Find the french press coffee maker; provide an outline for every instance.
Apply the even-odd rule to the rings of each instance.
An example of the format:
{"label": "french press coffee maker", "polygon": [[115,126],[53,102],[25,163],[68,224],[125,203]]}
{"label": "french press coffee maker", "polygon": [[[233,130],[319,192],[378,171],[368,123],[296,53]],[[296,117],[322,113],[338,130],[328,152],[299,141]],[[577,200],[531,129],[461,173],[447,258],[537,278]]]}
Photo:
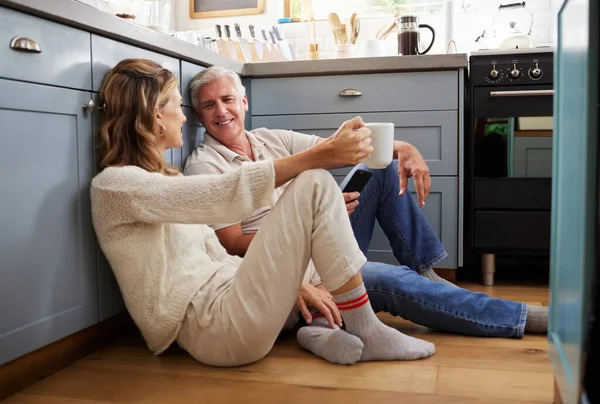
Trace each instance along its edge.
{"label": "french press coffee maker", "polygon": [[[407,15],[399,17],[397,27],[398,55],[422,55],[427,53],[431,48],[435,39],[435,30],[430,25],[424,24],[419,24],[417,15]],[[419,49],[420,43],[420,28],[426,28],[430,30],[432,35],[431,43],[422,53]]]}

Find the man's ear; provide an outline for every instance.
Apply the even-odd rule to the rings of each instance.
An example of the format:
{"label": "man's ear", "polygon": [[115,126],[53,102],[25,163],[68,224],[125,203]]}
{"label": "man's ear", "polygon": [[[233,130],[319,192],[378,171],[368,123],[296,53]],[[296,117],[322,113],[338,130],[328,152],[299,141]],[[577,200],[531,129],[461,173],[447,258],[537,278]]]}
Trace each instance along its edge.
{"label": "man's ear", "polygon": [[200,113],[196,111],[194,111],[194,114],[200,123],[203,127],[206,127],[204,123]]}
{"label": "man's ear", "polygon": [[245,93],[242,99],[244,106],[245,111],[247,112],[249,110],[248,99],[246,94]]}

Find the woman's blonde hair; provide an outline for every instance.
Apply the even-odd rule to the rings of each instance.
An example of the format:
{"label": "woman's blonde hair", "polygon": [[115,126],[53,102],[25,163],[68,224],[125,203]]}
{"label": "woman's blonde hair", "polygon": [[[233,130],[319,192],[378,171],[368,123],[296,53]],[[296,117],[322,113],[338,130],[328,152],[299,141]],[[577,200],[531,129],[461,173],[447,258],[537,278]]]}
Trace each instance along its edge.
{"label": "woman's blonde hair", "polygon": [[168,101],[169,94],[178,84],[176,77],[169,71],[153,61],[144,59],[125,59],[112,68],[104,78],[99,95],[100,103],[103,107],[102,119],[99,129],[99,139],[100,169],[112,166],[136,165],[150,172],[158,172],[167,175],[177,175],[179,170],[168,166],[159,150],[158,145],[161,130],[156,121],[156,108],[164,108]]}

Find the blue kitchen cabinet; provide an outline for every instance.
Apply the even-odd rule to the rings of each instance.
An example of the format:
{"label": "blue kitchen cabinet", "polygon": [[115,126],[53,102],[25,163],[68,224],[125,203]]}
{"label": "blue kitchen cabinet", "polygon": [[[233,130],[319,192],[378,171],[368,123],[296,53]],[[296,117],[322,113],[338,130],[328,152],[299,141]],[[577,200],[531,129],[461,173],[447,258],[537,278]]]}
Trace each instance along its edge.
{"label": "blue kitchen cabinet", "polygon": [[0,79],[0,119],[2,123],[0,159],[2,198],[0,202],[0,226],[3,230],[0,240],[1,267],[0,278],[0,365],[51,343],[98,322],[98,298],[95,241],[90,209],[90,182],[93,176],[92,115],[88,105],[91,98],[90,92],[10,80]]}

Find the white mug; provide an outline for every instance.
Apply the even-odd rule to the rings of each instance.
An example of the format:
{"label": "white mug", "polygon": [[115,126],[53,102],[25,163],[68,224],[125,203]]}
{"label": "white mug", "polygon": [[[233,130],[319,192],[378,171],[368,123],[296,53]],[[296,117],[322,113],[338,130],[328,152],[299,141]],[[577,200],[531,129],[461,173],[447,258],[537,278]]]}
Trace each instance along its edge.
{"label": "white mug", "polygon": [[382,169],[387,167],[392,162],[393,158],[394,134],[394,123],[366,123],[366,126],[371,130],[371,145],[373,148],[373,152],[363,161],[369,168],[376,169]]}

